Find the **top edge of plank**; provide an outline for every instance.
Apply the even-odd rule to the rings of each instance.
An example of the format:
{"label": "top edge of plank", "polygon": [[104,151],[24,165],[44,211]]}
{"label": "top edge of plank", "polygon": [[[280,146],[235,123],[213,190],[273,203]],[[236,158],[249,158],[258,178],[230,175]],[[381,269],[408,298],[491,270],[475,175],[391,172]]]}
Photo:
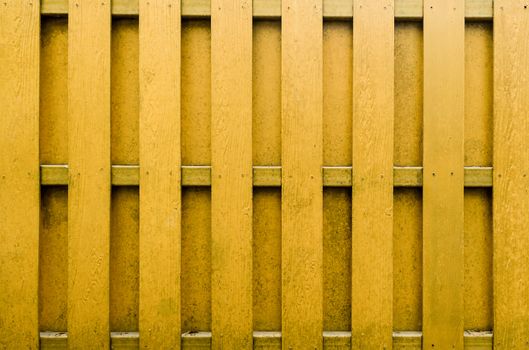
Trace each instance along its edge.
{"label": "top edge of plank", "polygon": [[[323,11],[323,17],[327,19],[345,20],[353,18],[353,0],[324,0]],[[493,0],[465,0],[465,16],[467,20],[491,20],[493,16]],[[423,16],[423,4],[422,0],[395,0],[395,18],[398,20],[421,20]],[[281,0],[253,0],[253,17],[259,19],[279,19],[281,16]],[[182,16],[188,18],[209,18],[211,13],[209,0],[182,0]],[[68,0],[41,0],[41,14],[48,16],[63,16],[68,14]],[[139,11],[138,0],[113,0],[111,12],[115,16],[138,16]]]}

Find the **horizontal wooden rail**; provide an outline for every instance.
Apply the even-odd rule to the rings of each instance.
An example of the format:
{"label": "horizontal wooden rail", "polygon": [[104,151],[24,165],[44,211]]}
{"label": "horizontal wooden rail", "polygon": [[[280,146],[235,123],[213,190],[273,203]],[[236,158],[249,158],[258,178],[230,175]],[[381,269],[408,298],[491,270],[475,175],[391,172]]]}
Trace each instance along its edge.
{"label": "horizontal wooden rail", "polygon": [[[393,332],[393,349],[398,350],[421,350],[422,336],[421,332]],[[481,332],[465,331],[464,338],[465,349],[479,349],[481,350],[492,349],[492,332]],[[182,349],[186,350],[210,348],[211,342],[211,332],[194,332],[182,334]],[[139,334],[136,332],[112,332],[111,337],[112,349],[118,350],[133,349],[139,349]],[[281,349],[281,332],[253,332],[254,349]],[[350,332],[323,332],[324,345],[324,349],[350,349],[350,343],[351,337]],[[57,349],[67,349],[67,333],[49,332],[40,332],[41,349],[46,350]]]}
{"label": "horizontal wooden rail", "polygon": [[[281,166],[253,166],[253,186],[258,187],[281,187]],[[211,166],[182,166],[182,186],[211,186]],[[323,167],[323,185],[327,187],[351,187],[352,168],[348,166],[340,167]],[[422,187],[423,171],[422,167],[394,167],[394,187]],[[135,165],[112,165],[112,186],[137,186],[139,182],[139,167]],[[465,181],[465,187],[492,187],[492,167],[465,167],[464,177]],[[68,165],[41,165],[41,184],[45,186],[68,184]]]}
{"label": "horizontal wooden rail", "polygon": [[[353,17],[353,0],[324,0],[323,13],[324,18],[329,19],[349,19]],[[493,0],[465,0],[465,16],[467,20],[491,20],[493,15]],[[399,20],[421,20],[423,16],[423,4],[422,0],[395,0],[395,18]],[[253,0],[253,12],[254,18],[271,19],[276,19],[281,17],[281,0]],[[182,0],[182,17],[199,18],[210,17],[210,0]],[[138,0],[112,0],[112,14],[116,16],[138,16]],[[41,0],[41,15],[67,15],[68,11],[68,0]]]}

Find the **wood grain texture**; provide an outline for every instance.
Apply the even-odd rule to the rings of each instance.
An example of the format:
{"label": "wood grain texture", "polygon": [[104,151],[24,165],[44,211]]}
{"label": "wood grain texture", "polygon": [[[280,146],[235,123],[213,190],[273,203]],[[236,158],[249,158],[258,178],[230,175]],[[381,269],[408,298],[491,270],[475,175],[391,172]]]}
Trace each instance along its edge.
{"label": "wood grain texture", "polygon": [[140,347],[146,349],[180,349],[181,309],[180,281],[181,269],[181,141],[181,79],[180,73],[181,61],[181,21],[179,0],[147,1],[141,0],[140,6],[139,42],[140,48],[139,60],[140,72],[140,247],[140,290],[139,313]]}
{"label": "wood grain texture", "polygon": [[390,349],[392,345],[393,309],[393,177],[394,73],[394,33],[393,0],[357,0],[354,5],[353,91],[352,154],[353,169],[352,180],[352,349]]}
{"label": "wood grain texture", "polygon": [[529,126],[527,121],[529,117],[529,93],[527,86],[529,79],[529,57],[527,49],[529,34],[529,9],[526,2],[518,0],[496,0],[494,6],[495,14],[494,25],[494,102],[493,161],[494,171],[493,182],[494,186],[493,199],[493,253],[494,349],[527,349],[529,334],[529,280],[527,276],[529,271],[529,238],[527,234],[529,202],[528,190],[529,186],[529,154],[527,150],[529,146]]}
{"label": "wood grain texture", "polygon": [[457,0],[442,1],[438,0],[424,0],[424,142],[423,162],[424,166],[423,183],[423,348],[463,349],[463,328],[464,312],[463,300],[464,260],[463,208],[464,190],[464,50],[464,4]]}
{"label": "wood grain texture", "polygon": [[3,2],[0,7],[0,108],[2,119],[0,126],[0,293],[0,348],[11,349],[19,348],[30,349],[37,349],[39,344],[38,329],[38,273],[40,192],[39,179],[39,87],[40,11],[38,2],[30,1],[9,0]]}
{"label": "wood grain texture", "polygon": [[212,173],[212,232],[211,236],[212,266],[211,286],[212,322],[212,349],[252,349],[252,156],[252,1],[213,0],[212,4],[211,29],[211,62],[212,122],[211,127]]}
{"label": "wood grain texture", "polygon": [[322,257],[323,253],[323,198],[322,191],[323,133],[322,50],[323,52],[322,0],[283,0],[282,5],[282,187],[282,342],[284,349],[322,349],[323,305]]}
{"label": "wood grain texture", "polygon": [[69,182],[68,205],[68,316],[69,348],[86,349],[92,348],[109,349],[109,247],[110,225],[110,52],[111,23],[110,1],[89,2],[77,0],[70,0],[69,5],[68,42],[68,96]]}

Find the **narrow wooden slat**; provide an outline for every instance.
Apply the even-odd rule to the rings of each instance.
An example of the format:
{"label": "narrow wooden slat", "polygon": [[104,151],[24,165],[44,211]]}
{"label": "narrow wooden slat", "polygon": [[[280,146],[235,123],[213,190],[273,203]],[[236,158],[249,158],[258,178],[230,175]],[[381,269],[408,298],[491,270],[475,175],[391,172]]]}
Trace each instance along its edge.
{"label": "narrow wooden slat", "polygon": [[464,172],[464,183],[465,187],[492,187],[493,171],[492,167],[465,167]]}
{"label": "narrow wooden slat", "polygon": [[356,0],[354,4],[353,80],[352,161],[353,165],[352,184],[352,320],[352,349],[369,349],[392,348],[393,313],[393,182],[394,66],[394,0]]}
{"label": "narrow wooden slat", "polygon": [[211,186],[211,166],[182,166],[182,186]]}
{"label": "narrow wooden slat", "polygon": [[136,186],[140,184],[140,179],[139,166],[129,165],[112,165],[111,178],[112,185],[125,186],[131,186],[136,185]]}
{"label": "narrow wooden slat", "polygon": [[483,331],[479,332],[471,331],[465,331],[464,338],[464,349],[473,350],[488,350],[493,348],[493,337],[492,332]]}
{"label": "narrow wooden slat", "polygon": [[254,342],[254,349],[259,350],[277,350],[281,349],[281,332],[253,332]]}
{"label": "narrow wooden slat", "polygon": [[64,350],[68,349],[68,342],[67,333],[61,332],[40,332],[40,350]]}
{"label": "narrow wooden slat", "polygon": [[211,245],[212,259],[211,292],[212,318],[211,322],[212,340],[212,349],[251,349],[252,343],[252,194],[252,0],[213,0],[211,22],[211,70],[212,112],[211,135],[212,162],[211,179],[211,206],[212,224]]}
{"label": "narrow wooden slat", "polygon": [[162,0],[158,1],[140,0],[139,40],[140,92],[140,235],[139,243],[140,255],[139,267],[140,271],[139,313],[140,347],[150,349],[180,349],[181,307],[180,282],[181,266],[181,199],[180,104],[181,29],[180,0]]}
{"label": "narrow wooden slat", "polygon": [[68,185],[68,180],[69,172],[68,165],[40,165],[40,181],[41,185],[45,186],[64,185]]}
{"label": "narrow wooden slat", "polygon": [[353,0],[323,0],[323,14],[324,18],[335,19],[351,19],[353,16]]}
{"label": "narrow wooden slat", "polygon": [[41,10],[40,10],[42,15],[67,15],[68,13],[68,1],[70,0],[42,0],[40,1],[41,5]]}
{"label": "narrow wooden slat", "polygon": [[280,18],[281,14],[281,0],[253,0],[253,16],[258,18],[269,19],[275,19]]}
{"label": "narrow wooden slat", "polygon": [[[326,19],[350,20],[353,16],[353,0],[323,0],[323,17]],[[394,15],[396,20],[421,20],[423,17],[423,4],[422,0],[394,0]],[[491,20],[493,17],[493,0],[465,0],[465,17],[469,20]],[[281,0],[254,0],[253,5],[253,15],[256,18],[269,19],[277,19],[281,17]],[[182,0],[182,16],[193,18],[205,18],[209,17],[211,13],[210,0]],[[138,0],[114,0],[112,7],[112,14],[118,16],[138,16]],[[41,13],[44,15],[68,15],[68,0],[42,0]]]}
{"label": "narrow wooden slat", "polygon": [[281,83],[282,95],[282,290],[282,344],[284,349],[322,349],[323,305],[322,257],[323,253],[322,230],[323,223],[322,164],[323,158],[322,143],[323,139],[322,122],[323,105],[322,78],[322,0],[282,0],[282,79]]}
{"label": "narrow wooden slat", "polygon": [[494,22],[494,95],[493,162],[494,167],[493,220],[493,252],[494,348],[500,350],[527,349],[529,336],[529,262],[529,236],[526,231],[529,226],[529,198],[528,194],[529,182],[529,126],[527,121],[529,117],[529,92],[527,85],[529,78],[529,56],[527,50],[527,45],[529,38],[529,7],[526,1],[519,0],[496,0],[494,4],[495,17]]}
{"label": "narrow wooden slat", "polygon": [[423,182],[423,171],[422,167],[393,167],[393,182],[395,187],[418,187],[422,186]]}
{"label": "narrow wooden slat", "polygon": [[0,348],[11,349],[19,348],[30,349],[38,349],[38,276],[40,192],[39,179],[39,92],[40,12],[38,2],[26,0],[5,0],[0,7],[0,153]]}
{"label": "narrow wooden slat", "polygon": [[127,350],[138,349],[140,344],[139,341],[139,332],[112,332],[110,338],[111,336],[111,346],[112,350]]}
{"label": "narrow wooden slat", "polygon": [[261,186],[281,186],[281,167],[277,166],[254,166],[253,169],[253,185],[258,187]]}
{"label": "narrow wooden slat", "polygon": [[188,350],[211,349],[211,332],[190,332],[182,334],[182,350]]}
{"label": "narrow wooden slat", "polygon": [[393,332],[393,350],[420,350],[422,346],[422,333],[414,331],[408,331],[404,332]]}
{"label": "narrow wooden slat", "polygon": [[493,18],[493,0],[465,0],[465,18],[468,20],[485,20]]}
{"label": "narrow wooden slat", "polygon": [[351,349],[351,332],[339,331],[324,331],[323,334],[323,340],[324,344],[323,348],[326,350],[347,350]]}
{"label": "narrow wooden slat", "polygon": [[109,349],[109,257],[111,168],[110,157],[110,44],[111,22],[110,0],[104,0],[93,2],[70,0],[69,5],[68,42],[68,80],[69,170],[68,213],[68,314],[69,347],[74,348],[88,348]]}
{"label": "narrow wooden slat", "polygon": [[111,8],[112,14],[117,14],[123,16],[129,16],[138,15],[139,13],[139,7],[140,3],[144,0],[112,0],[112,6]]}
{"label": "narrow wooden slat", "polygon": [[424,0],[424,88],[423,215],[423,348],[448,349],[463,349],[463,325],[464,315],[463,294],[464,264],[463,243],[464,153],[464,25],[464,3],[458,0]]}
{"label": "narrow wooden slat", "polygon": [[[323,177],[323,187],[352,187],[352,168],[348,166],[334,166],[332,167],[322,167]],[[181,166],[182,186],[211,186],[211,166]],[[253,187],[281,187],[281,166],[253,166]],[[393,181],[394,187],[422,187],[423,167],[400,167],[393,167]],[[139,182],[139,165],[112,165],[112,186],[137,186]],[[68,185],[68,165],[41,165],[41,186]],[[465,187],[492,187],[492,167],[465,167],[464,171],[465,177],[464,181]]]}
{"label": "narrow wooden slat", "polygon": [[323,185],[331,187],[347,187],[351,186],[352,178],[352,167],[341,167],[335,166],[337,167],[323,167]]}
{"label": "narrow wooden slat", "polygon": [[423,17],[423,0],[394,0],[395,12],[395,18],[405,20],[421,20]]}

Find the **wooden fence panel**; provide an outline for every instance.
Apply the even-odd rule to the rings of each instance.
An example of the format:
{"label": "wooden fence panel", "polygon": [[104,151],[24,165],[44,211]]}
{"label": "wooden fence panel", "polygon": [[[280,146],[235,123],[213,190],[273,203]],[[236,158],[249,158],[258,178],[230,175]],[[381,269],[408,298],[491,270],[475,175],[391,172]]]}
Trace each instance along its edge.
{"label": "wooden fence panel", "polygon": [[69,348],[86,349],[92,348],[109,349],[109,269],[110,205],[110,55],[111,22],[110,1],[106,0],[94,2],[71,0],[69,4],[68,45],[68,96],[69,182],[68,205],[68,322]]}
{"label": "wooden fence panel", "polygon": [[1,117],[0,128],[0,348],[11,349],[15,348],[34,349],[38,348],[38,274],[40,188],[39,183],[39,125],[38,121],[39,101],[39,84],[40,10],[38,2],[10,0],[0,4],[0,112]]}
{"label": "wooden fence panel", "polygon": [[353,166],[352,181],[352,336],[352,349],[368,349],[391,348],[393,324],[393,251],[393,174],[394,62],[394,27],[393,0],[366,1],[355,1],[353,32],[353,123],[352,162]]}
{"label": "wooden fence panel", "polygon": [[[3,1],[0,12],[0,348],[83,348],[353,349],[492,349],[525,349],[529,335],[529,299],[527,219],[529,166],[526,93],[529,70],[525,41],[529,34],[529,5],[519,0],[496,0],[474,0],[160,0],[69,0]],[[68,17],[68,21],[46,18],[41,36],[39,14]],[[40,186],[65,186],[47,189],[39,203],[39,151],[41,163]],[[61,232],[68,221],[68,241]],[[111,186],[129,186],[115,190],[111,201]]]}
{"label": "wooden fence panel", "polygon": [[139,59],[140,75],[140,220],[140,286],[139,315],[140,347],[150,349],[180,349],[181,309],[180,279],[181,271],[181,160],[180,140],[181,106],[180,100],[181,34],[180,0],[148,1],[140,1],[140,20],[139,35],[140,55]]}
{"label": "wooden fence panel", "polygon": [[529,74],[529,58],[526,45],[529,37],[529,9],[527,3],[519,0],[497,0],[494,5],[495,12],[494,27],[494,127],[493,160],[494,164],[493,223],[493,246],[494,348],[499,350],[508,349],[527,349],[529,336],[529,280],[529,237],[527,233],[529,225],[529,175],[529,138],[528,115],[529,101],[529,92],[527,85]]}
{"label": "wooden fence panel", "polygon": [[252,349],[252,328],[253,324],[252,311],[252,127],[252,1],[213,0],[212,5],[211,30],[211,63],[212,118],[211,131],[212,161],[211,185],[212,191],[212,240],[211,244],[212,264],[212,293],[211,297],[212,309],[212,349]]}
{"label": "wooden fence panel", "polygon": [[285,349],[297,349],[302,348],[321,349],[323,345],[322,341],[323,321],[323,265],[323,195],[322,191],[323,133],[322,124],[323,100],[322,59],[323,41],[322,0],[284,0],[282,5],[282,201],[282,342]]}
{"label": "wooden fence panel", "polygon": [[423,209],[423,348],[463,349],[463,329],[464,311],[463,306],[464,250],[463,218],[464,180],[464,30],[464,7],[461,1],[454,0],[446,1],[424,0],[424,94]]}

